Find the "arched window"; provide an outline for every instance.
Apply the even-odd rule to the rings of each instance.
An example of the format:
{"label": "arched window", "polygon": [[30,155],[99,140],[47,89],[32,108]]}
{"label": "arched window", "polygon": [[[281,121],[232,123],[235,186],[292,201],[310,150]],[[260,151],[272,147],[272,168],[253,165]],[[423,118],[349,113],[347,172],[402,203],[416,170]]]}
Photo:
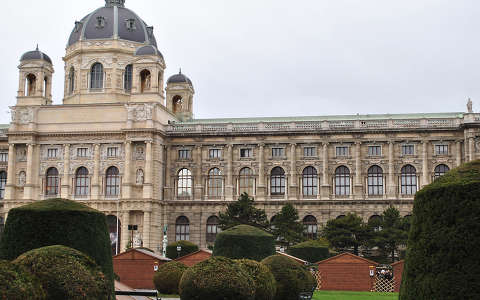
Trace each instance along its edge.
{"label": "arched window", "polygon": [[48,78],[46,77],[44,77],[43,93],[43,95],[46,99],[47,96],[48,90],[49,81],[48,83]]}
{"label": "arched window", "polygon": [[116,255],[120,252],[121,238],[121,222],[116,216],[112,215],[108,215],[107,218],[107,224],[110,238],[111,242],[112,255]]}
{"label": "arched window", "polygon": [[191,197],[192,193],[192,176],[190,170],[183,168],[185,169],[181,169],[178,173],[178,179],[177,196],[180,198],[187,198]]}
{"label": "arched window", "polygon": [[189,222],[188,218],[184,216],[181,216],[177,218],[175,226],[176,237],[176,241],[184,240],[188,241],[189,239]]}
{"label": "arched window", "polygon": [[367,180],[368,186],[368,195],[383,195],[383,171],[381,167],[374,165],[375,166],[371,166],[368,170],[368,176]]}
{"label": "arched window", "polygon": [[68,79],[69,84],[68,88],[69,94],[72,94],[74,92],[75,84],[75,72],[74,67],[71,67],[69,72]]}
{"label": "arched window", "polygon": [[172,100],[173,102],[173,113],[178,113],[183,111],[183,105],[184,105],[182,97],[179,95],[175,95]]}
{"label": "arched window", "polygon": [[99,63],[95,63],[91,68],[90,77],[90,88],[93,89],[102,89],[103,87],[103,78],[104,76],[103,65]]}
{"label": "arched window", "polygon": [[382,221],[382,217],[378,215],[373,215],[369,218],[368,223],[368,225],[376,232],[382,230],[382,225],[381,227]]}
{"label": "arched window", "polygon": [[158,83],[157,87],[158,85],[158,91],[161,91],[162,89],[162,73],[160,72],[158,72],[158,76],[157,81],[158,79],[157,85]]}
{"label": "arched window", "polygon": [[271,174],[271,185],[270,183],[271,191],[271,195],[284,195],[285,193],[285,174],[284,170],[280,167],[276,167],[272,169]]}
{"label": "arched window", "polygon": [[208,178],[208,196],[211,197],[221,197],[222,195],[223,183],[221,171],[217,168],[213,168],[209,171]]}
{"label": "arched window", "polygon": [[406,195],[412,195],[416,193],[417,189],[417,182],[416,171],[415,167],[414,167],[410,165],[405,165],[401,170],[401,194]]}
{"label": "arched window", "polygon": [[145,69],[140,72],[140,82],[141,80],[140,92],[143,93],[148,90],[150,90],[151,84],[151,75],[150,71]]}
{"label": "arched window", "polygon": [[450,170],[448,166],[444,164],[439,164],[441,165],[436,166],[434,172],[434,179],[436,179],[442,176],[447,172]]}
{"label": "arched window", "polygon": [[350,195],[350,173],[348,168],[344,166],[339,166],[335,171],[335,195]]}
{"label": "arched window", "polygon": [[7,173],[4,171],[0,171],[0,199],[4,199],[5,193],[5,188],[7,180]]}
{"label": "arched window", "polygon": [[59,174],[57,169],[53,167],[47,170],[46,175],[46,195],[57,195],[58,193],[59,179],[58,174]]}
{"label": "arched window", "polygon": [[128,92],[130,92],[132,88],[133,66],[134,65],[130,64],[125,67],[124,76],[124,90]]}
{"label": "arched window", "polygon": [[88,169],[85,168],[85,167],[81,167],[77,169],[75,176],[75,196],[87,196],[89,193],[89,179],[88,175],[89,175]]}
{"label": "arched window", "polygon": [[31,96],[35,95],[36,89],[36,76],[32,74],[28,74],[26,77],[26,96]]}
{"label": "arched window", "polygon": [[303,219],[303,223],[305,228],[304,234],[307,239],[316,239],[317,237],[318,227],[317,220],[314,216],[310,215],[308,215]]}
{"label": "arched window", "polygon": [[207,219],[206,232],[206,239],[207,243],[214,243],[216,238],[217,233],[221,232],[221,230],[218,225],[219,223],[219,218],[216,216],[212,216]]}
{"label": "arched window", "polygon": [[120,180],[119,171],[117,167],[113,166],[107,169],[106,174],[106,178],[105,195],[108,196],[117,196],[119,195],[120,187]]}
{"label": "arched window", "polygon": [[303,194],[305,196],[313,196],[317,195],[318,177],[317,172],[315,168],[311,166],[307,167],[303,170],[302,178],[302,182]]}
{"label": "arched window", "polygon": [[246,167],[240,170],[239,175],[239,194],[247,193],[249,195],[253,195],[254,193],[254,177],[253,172],[250,168]]}

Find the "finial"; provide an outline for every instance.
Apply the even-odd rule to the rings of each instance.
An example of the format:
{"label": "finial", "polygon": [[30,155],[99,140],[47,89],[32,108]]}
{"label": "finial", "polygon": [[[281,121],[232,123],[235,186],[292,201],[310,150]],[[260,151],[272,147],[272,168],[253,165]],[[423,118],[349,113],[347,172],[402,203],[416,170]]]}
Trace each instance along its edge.
{"label": "finial", "polygon": [[180,74],[182,74],[182,71],[180,66],[179,73]]}
{"label": "finial", "polygon": [[105,0],[106,4],[104,5],[107,7],[114,7],[112,6],[124,7],[125,0]]}
{"label": "finial", "polygon": [[470,98],[468,98],[467,105],[467,111],[468,113],[472,113],[473,111],[473,103]]}
{"label": "finial", "polygon": [[39,47],[37,42],[36,49],[36,51],[39,51]]}

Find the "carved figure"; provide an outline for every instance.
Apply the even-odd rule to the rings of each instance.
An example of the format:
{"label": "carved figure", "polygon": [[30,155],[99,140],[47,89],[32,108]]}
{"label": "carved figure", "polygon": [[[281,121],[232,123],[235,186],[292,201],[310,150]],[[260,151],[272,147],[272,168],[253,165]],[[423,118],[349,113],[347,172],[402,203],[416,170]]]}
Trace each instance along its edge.
{"label": "carved figure", "polygon": [[136,183],[139,184],[143,184],[144,182],[144,173],[142,169],[138,169],[137,171],[136,178]]}
{"label": "carved figure", "polygon": [[140,146],[138,146],[136,147],[135,158],[137,160],[143,160],[144,158],[144,148]]}
{"label": "carved figure", "polygon": [[469,97],[467,104],[467,112],[469,113],[473,113],[473,103]]}
{"label": "carved figure", "polygon": [[135,233],[133,240],[133,246],[136,247],[141,247],[142,245],[142,240],[139,233]]}
{"label": "carved figure", "polygon": [[22,170],[19,174],[19,186],[23,187],[24,185],[25,187],[26,181],[26,173],[23,171]]}

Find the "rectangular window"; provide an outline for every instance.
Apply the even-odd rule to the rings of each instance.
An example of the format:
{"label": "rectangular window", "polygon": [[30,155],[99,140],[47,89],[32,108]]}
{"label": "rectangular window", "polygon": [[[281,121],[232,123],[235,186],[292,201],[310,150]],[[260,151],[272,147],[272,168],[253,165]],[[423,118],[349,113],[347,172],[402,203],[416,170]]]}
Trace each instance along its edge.
{"label": "rectangular window", "polygon": [[87,157],[88,148],[77,148],[77,157]]}
{"label": "rectangular window", "polygon": [[253,156],[253,152],[252,149],[248,148],[244,148],[246,149],[240,149],[240,157],[243,158],[248,158]]}
{"label": "rectangular window", "polygon": [[54,148],[50,149],[47,149],[47,157],[50,158],[56,158],[58,153],[58,149]]}
{"label": "rectangular window", "polygon": [[448,145],[435,145],[435,154],[438,155],[448,155]]}
{"label": "rectangular window", "polygon": [[188,149],[180,149],[182,150],[178,150],[178,158],[181,159],[190,159],[191,157],[191,151]]}
{"label": "rectangular window", "polygon": [[348,156],[349,152],[349,147],[347,146],[338,146],[340,147],[336,147],[336,156]]}
{"label": "rectangular window", "polygon": [[118,147],[108,147],[107,150],[107,157],[117,157],[118,155]]}
{"label": "rectangular window", "polygon": [[8,153],[4,152],[6,153],[0,153],[0,162],[8,162]]}
{"label": "rectangular window", "polygon": [[368,149],[368,155],[371,156],[381,156],[381,146],[369,146]]}
{"label": "rectangular window", "polygon": [[217,158],[221,158],[221,149],[209,149],[209,158],[215,159]]}
{"label": "rectangular window", "polygon": [[285,156],[284,152],[284,148],[272,148],[272,157],[283,157]]}
{"label": "rectangular window", "polygon": [[316,156],[316,147],[304,147],[304,156],[307,157],[312,157]]}
{"label": "rectangular window", "polygon": [[402,155],[414,155],[415,151],[414,153],[414,145],[402,145]]}

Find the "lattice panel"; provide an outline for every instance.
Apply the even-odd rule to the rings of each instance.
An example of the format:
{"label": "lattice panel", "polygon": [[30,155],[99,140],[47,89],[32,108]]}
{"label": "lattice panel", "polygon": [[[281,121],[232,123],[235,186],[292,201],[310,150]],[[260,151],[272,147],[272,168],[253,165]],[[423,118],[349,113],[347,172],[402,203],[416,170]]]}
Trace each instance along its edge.
{"label": "lattice panel", "polygon": [[394,290],[394,286],[395,284],[394,279],[387,279],[379,277],[376,277],[375,279],[374,292],[393,292]]}
{"label": "lattice panel", "polygon": [[317,283],[316,290],[320,290],[322,285],[322,278],[321,273],[317,270],[311,270],[312,275],[313,275],[316,280]]}

